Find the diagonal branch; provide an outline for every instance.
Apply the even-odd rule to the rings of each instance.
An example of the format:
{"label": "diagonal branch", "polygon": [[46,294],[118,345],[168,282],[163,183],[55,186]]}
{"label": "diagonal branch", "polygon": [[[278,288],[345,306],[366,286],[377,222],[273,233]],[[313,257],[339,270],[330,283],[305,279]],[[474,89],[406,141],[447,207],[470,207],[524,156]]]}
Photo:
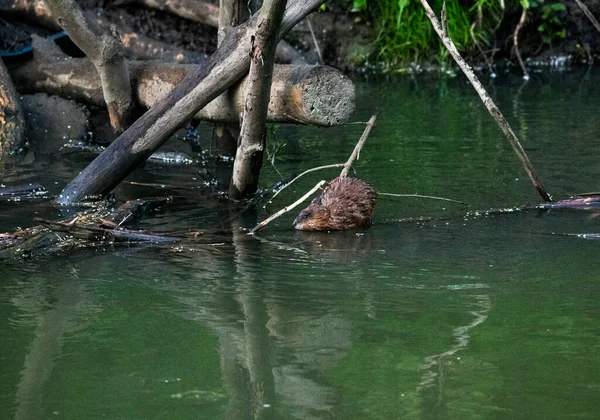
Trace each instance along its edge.
{"label": "diagonal branch", "polygon": [[478,94],[491,115],[504,133],[525,169],[531,181],[544,201],[547,202],[553,201],[545,189],[541,181],[538,177],[534,169],[519,140],[499,109],[496,105],[470,67],[460,55],[453,42],[449,36],[445,35],[442,26],[427,1],[428,0],[420,0],[426,13],[439,37],[470,82]]}

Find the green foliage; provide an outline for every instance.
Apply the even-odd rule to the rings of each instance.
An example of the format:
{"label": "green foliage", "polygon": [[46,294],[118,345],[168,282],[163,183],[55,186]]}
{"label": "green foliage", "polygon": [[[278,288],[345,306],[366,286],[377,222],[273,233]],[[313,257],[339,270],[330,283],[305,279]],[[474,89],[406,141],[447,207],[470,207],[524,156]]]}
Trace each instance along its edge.
{"label": "green foliage", "polygon": [[[360,0],[353,0],[353,11],[367,11],[374,17],[374,21],[378,30],[378,35],[376,43],[378,51],[376,60],[384,63],[390,69],[413,62],[444,58],[441,54],[444,49],[429,21],[419,0]],[[503,14],[499,0],[477,0],[466,5],[464,0],[450,0],[446,2],[448,28],[451,36],[458,49],[463,52],[471,53],[476,51],[476,42],[484,46],[489,45],[493,35],[501,22]],[[439,13],[443,5],[443,0],[434,0],[429,3]]]}
{"label": "green foliage", "polygon": [[543,42],[549,45],[553,44],[557,39],[565,39],[566,35],[566,31],[559,17],[560,12],[566,11],[565,4],[561,3],[544,4],[544,0],[520,0],[521,6],[526,9],[539,9],[541,12],[540,18],[541,22],[538,27],[541,38]]}

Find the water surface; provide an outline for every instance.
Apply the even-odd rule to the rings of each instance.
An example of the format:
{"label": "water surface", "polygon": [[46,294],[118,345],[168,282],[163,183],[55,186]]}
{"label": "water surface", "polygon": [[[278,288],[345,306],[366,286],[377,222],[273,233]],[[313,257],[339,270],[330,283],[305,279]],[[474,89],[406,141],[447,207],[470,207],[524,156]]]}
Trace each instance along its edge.
{"label": "water surface", "polygon": [[[597,213],[586,211],[533,211],[463,217],[468,210],[534,204],[541,201],[504,138],[470,87],[463,80],[381,79],[357,82],[357,110],[353,121],[366,121],[373,111],[382,112],[356,167],[357,174],[382,192],[447,196],[470,205],[410,198],[379,197],[374,225],[365,231],[311,234],[291,230],[292,214],[282,217],[254,238],[241,231],[267,216],[261,208],[226,221],[241,210],[204,186],[198,165],[175,167],[150,162],[133,174],[130,180],[199,187],[194,189],[160,189],[123,184],[116,192],[118,199],[171,194],[176,198],[164,211],[138,223],[135,227],[164,233],[220,227],[233,228],[233,233],[210,236],[195,245],[163,248],[109,247],[25,260],[5,260],[0,267],[0,418],[26,419],[85,419],[108,418],[145,419],[412,419],[596,419],[600,410],[599,276],[594,268],[600,242],[564,234],[599,232]],[[486,84],[525,147],[547,188],[556,198],[599,189],[600,157],[600,73],[584,71],[538,75],[526,84],[517,77],[503,76]],[[313,166],[346,161],[364,126],[351,124],[330,129],[282,126],[276,129],[277,140],[287,144],[275,159],[277,170],[287,178]],[[41,182],[55,195],[92,157],[39,154],[4,170],[3,183]],[[40,201],[0,202],[0,230],[33,225],[33,217],[61,218],[70,212]],[[290,203],[320,180],[336,177],[337,169],[309,175],[277,197],[273,209]],[[266,161],[261,185],[266,189],[280,179],[277,171]],[[223,163],[209,168],[223,184],[231,164]],[[430,215],[434,221],[398,223],[398,219]]]}

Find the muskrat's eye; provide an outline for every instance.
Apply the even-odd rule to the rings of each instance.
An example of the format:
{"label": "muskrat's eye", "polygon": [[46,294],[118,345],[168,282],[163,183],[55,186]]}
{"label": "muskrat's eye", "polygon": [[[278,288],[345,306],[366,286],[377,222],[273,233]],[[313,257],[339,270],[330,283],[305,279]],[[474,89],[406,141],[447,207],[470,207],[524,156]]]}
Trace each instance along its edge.
{"label": "muskrat's eye", "polygon": [[304,210],[299,215],[297,219],[299,221],[304,221],[311,218],[312,216],[312,212]]}

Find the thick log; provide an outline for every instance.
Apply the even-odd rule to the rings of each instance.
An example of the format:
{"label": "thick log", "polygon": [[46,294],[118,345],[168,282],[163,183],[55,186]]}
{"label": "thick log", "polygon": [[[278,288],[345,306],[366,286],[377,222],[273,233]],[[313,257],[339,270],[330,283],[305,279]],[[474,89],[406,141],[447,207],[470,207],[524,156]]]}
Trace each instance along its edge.
{"label": "thick log", "polygon": [[287,0],[265,0],[263,4],[264,16],[261,16],[262,22],[258,24],[256,32],[252,35],[253,41],[252,58],[245,91],[246,95],[239,145],[237,149],[229,191],[230,198],[236,199],[253,195],[257,190],[260,171],[262,165],[264,150],[266,146],[266,127],[267,111],[271,90],[274,62],[275,48],[277,44],[278,33]]}
{"label": "thick log", "polygon": [[0,158],[19,150],[23,146],[25,139],[25,122],[19,98],[11,80],[9,73],[0,59]]}
{"label": "thick log", "polygon": [[[342,124],[348,120],[354,109],[354,87],[352,81],[338,70],[325,66],[297,65],[275,65],[267,118],[268,122],[285,123],[301,123],[319,126],[332,126]],[[66,97],[97,106],[105,106],[100,80],[91,62],[87,59],[70,59],[58,61],[50,58],[38,59],[37,54],[34,60],[10,71],[18,91],[25,93],[41,91]],[[138,102],[149,109],[167,97],[182,80],[197,69],[197,65],[182,65],[157,62],[139,62],[135,61],[128,64],[133,86]],[[227,92],[226,102],[221,95],[195,114],[195,118],[218,122],[238,122],[243,112],[246,78]]]}
{"label": "thick log", "polygon": [[123,46],[117,33],[113,30],[106,31],[93,20],[87,18],[77,3],[73,0],[44,0],[57,23],[68,32],[71,39],[93,62],[102,82],[103,93],[106,101],[111,123],[115,131],[119,133],[125,130],[133,120],[133,111],[134,107],[130,82],[127,69]]}

